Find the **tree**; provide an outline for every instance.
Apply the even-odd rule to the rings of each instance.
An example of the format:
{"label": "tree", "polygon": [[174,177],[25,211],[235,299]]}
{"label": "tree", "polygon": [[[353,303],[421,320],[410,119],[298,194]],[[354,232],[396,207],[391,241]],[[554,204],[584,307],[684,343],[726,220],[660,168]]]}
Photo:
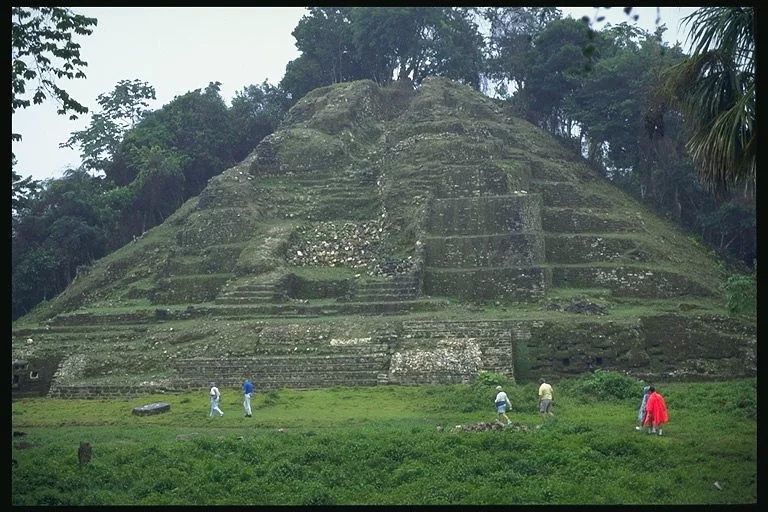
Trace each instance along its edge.
{"label": "tree", "polygon": [[[699,172],[700,180],[709,188],[716,191],[726,191],[738,185],[744,186],[746,191],[755,189],[757,141],[755,126],[756,106],[754,16],[753,7],[704,7],[683,19],[684,23],[691,25],[690,36],[693,42],[693,52],[689,58],[669,71],[664,97],[680,106],[693,130],[687,147]],[[663,122],[653,125],[656,130],[663,127]]]}
{"label": "tree", "polygon": [[311,7],[308,15],[301,18],[297,26],[292,33],[296,41],[296,46],[302,53],[322,64],[322,83],[337,83],[350,80],[360,76],[360,71],[352,43],[351,23],[349,16],[350,8],[320,7]]}
{"label": "tree", "polygon": [[261,85],[250,85],[236,92],[228,112],[231,130],[233,135],[232,145],[233,158],[237,161],[243,158],[267,135],[271,134],[275,130],[287,111],[290,104],[290,101],[282,89],[271,85],[265,80]]}
{"label": "tree", "polygon": [[14,167],[17,162],[15,156],[12,155],[12,199],[11,197],[12,214],[16,214],[28,206],[29,202],[40,188],[40,182],[37,180],[33,180],[31,176],[24,178],[15,171]]}
{"label": "tree", "polygon": [[47,180],[36,194],[27,201],[25,207],[12,217],[12,297],[14,318],[29,311],[34,305],[59,293],[69,284],[76,274],[78,266],[88,264],[105,254],[108,234],[113,225],[114,213],[102,199],[105,188],[104,178],[91,176],[85,169],[70,169],[59,179]]}
{"label": "tree", "polygon": [[[607,26],[594,40],[596,57],[589,73],[583,74],[579,85],[563,102],[563,116],[574,121],[594,163],[610,180],[641,200],[660,214],[673,219],[691,232],[699,234],[704,242],[729,261],[753,266],[755,255],[755,232],[754,203],[725,195],[718,198],[704,188],[698,178],[696,169],[685,147],[691,133],[686,118],[675,104],[670,104],[662,111],[649,112],[649,106],[658,102],[657,86],[667,71],[686,59],[679,45],[669,48],[662,41],[664,26],[659,26],[653,35],[623,22],[616,26]],[[663,122],[664,136],[645,128],[651,124],[652,129]]]}
{"label": "tree", "polygon": [[321,7],[310,7],[306,15],[302,17],[292,33],[296,41],[296,47],[302,52],[299,57],[289,62],[279,88],[285,92],[293,104],[308,92],[318,87],[340,82],[359,79],[364,77],[353,39],[349,8]]}
{"label": "tree", "polygon": [[173,150],[188,157],[184,171],[186,187],[185,194],[197,194],[212,176],[221,172],[233,163],[231,139],[232,133],[226,106],[219,93],[220,83],[212,82],[202,91],[198,89],[178,96],[158,110],[151,112],[131,130],[127,132],[115,154],[113,163],[105,168],[105,174],[115,184],[121,186],[130,184],[141,172],[146,161],[144,150],[153,146]]}
{"label": "tree", "polygon": [[155,89],[147,83],[135,80],[120,80],[111,92],[99,95],[96,100],[101,107],[101,112],[94,113],[87,128],[83,130],[73,132],[68,140],[59,146],[69,148],[80,146],[83,165],[88,169],[97,171],[104,170],[111,160],[120,143],[125,132],[141,120],[148,111],[148,100],[155,99]]}
{"label": "tree", "polygon": [[142,232],[160,223],[177,209],[187,197],[185,193],[186,183],[185,166],[190,161],[188,157],[176,150],[159,146],[139,147],[139,166],[141,170],[135,180],[131,183],[130,188],[133,192],[132,207],[124,211],[124,216],[134,220],[133,225],[138,221]]}
{"label": "tree", "polygon": [[200,193],[210,178],[222,172],[234,163],[235,141],[241,136],[235,134],[227,108],[219,93],[220,83],[212,82],[202,91],[198,89],[177,97],[160,109],[149,113],[131,129],[127,131],[115,153],[112,162],[104,168],[106,179],[121,192],[114,197],[122,204],[129,205],[122,211],[118,232],[114,233],[109,243],[117,247],[134,236],[160,223],[188,198]]}
{"label": "tree", "polygon": [[419,84],[428,76],[434,75],[447,76],[479,88],[479,77],[483,64],[483,41],[476,24],[472,21],[470,10],[465,8],[429,7],[359,7],[351,10],[352,31],[360,62],[364,63],[367,76],[382,83],[386,83],[396,78],[400,80],[408,78],[415,84]]}
{"label": "tree", "polygon": [[[487,62],[487,71],[489,76],[497,81],[496,92],[503,97],[508,97],[512,92],[523,90],[531,70],[527,60],[532,49],[534,37],[544,29],[551,22],[562,17],[560,9],[554,7],[490,7],[482,10],[482,16],[490,23]],[[512,91],[508,91],[507,84],[511,84]]]}
{"label": "tree", "polygon": [[601,36],[592,34],[582,22],[567,18],[552,21],[539,33],[534,37],[532,49],[527,55],[528,77],[526,87],[516,93],[514,99],[519,104],[529,120],[554,134],[563,134],[570,138],[572,120],[568,119],[567,113],[564,108],[569,98],[580,88],[591,63],[590,59],[596,57],[594,53],[590,56],[585,54],[585,49]]}
{"label": "tree", "polygon": [[472,17],[472,8],[418,7],[386,7],[322,8],[309,8],[309,14],[302,18],[293,34],[297,41],[296,46],[303,53],[287,65],[285,74],[279,85],[294,102],[311,90],[328,84],[367,78],[385,85],[395,79],[410,79],[415,85],[432,75],[446,76],[478,88],[483,67],[483,40]]}
{"label": "tree", "polygon": [[[76,119],[78,114],[86,113],[88,109],[75,100],[62,88],[57,85],[57,80],[63,79],[86,78],[83,70],[88,64],[80,58],[80,45],[72,40],[73,34],[88,35],[92,33],[91,27],[97,24],[98,20],[73,13],[70,9],[58,7],[12,7],[11,59],[12,114],[18,109],[41,103],[50,96],[59,102],[58,114],[74,113],[70,115],[70,119]],[[32,81],[37,81],[33,91],[27,91],[27,84]],[[21,140],[21,134],[12,134],[12,140]]]}
{"label": "tree", "polygon": [[422,76],[442,76],[459,81],[478,89],[480,85],[480,77],[485,68],[484,57],[484,41],[474,21],[471,10],[467,8],[453,8],[445,11],[442,20],[437,24],[432,45],[431,59],[425,63]]}

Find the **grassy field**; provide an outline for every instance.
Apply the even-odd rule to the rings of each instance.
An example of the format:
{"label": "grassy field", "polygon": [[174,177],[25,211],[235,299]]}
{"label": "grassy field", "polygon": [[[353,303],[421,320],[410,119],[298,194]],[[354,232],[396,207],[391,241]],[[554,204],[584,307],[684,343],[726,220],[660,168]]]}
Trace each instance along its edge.
{"label": "grassy field", "polygon": [[[642,383],[620,374],[599,372],[587,376],[554,382],[556,416],[543,424],[536,411],[536,386],[504,383],[514,407],[509,414],[514,426],[501,431],[471,432],[458,427],[496,420],[492,400],[498,376],[486,374],[473,385],[285,390],[255,394],[252,418],[244,418],[239,389],[223,389],[223,417],[209,418],[206,391],[180,395],[157,395],[125,400],[79,400],[23,399],[12,402],[12,505],[311,505],[334,504],[753,504],[757,502],[756,379],[700,383],[657,383],[669,406],[670,420],[661,437],[633,430]],[[131,415],[133,407],[160,401],[171,404],[171,412],[150,416]],[[81,441],[92,444],[92,460],[81,468],[76,451]]]}

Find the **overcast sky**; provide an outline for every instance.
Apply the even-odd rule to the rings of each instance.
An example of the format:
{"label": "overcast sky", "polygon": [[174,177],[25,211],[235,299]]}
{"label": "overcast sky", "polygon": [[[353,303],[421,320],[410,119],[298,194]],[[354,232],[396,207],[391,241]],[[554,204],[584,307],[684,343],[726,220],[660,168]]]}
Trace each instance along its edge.
{"label": "overcast sky", "polygon": [[[75,39],[81,46],[81,58],[88,63],[85,79],[63,81],[59,84],[74,98],[92,111],[98,109],[97,96],[112,90],[118,81],[138,79],[155,87],[157,99],[149,107],[158,109],[177,96],[196,89],[205,88],[212,80],[221,82],[221,94],[228,105],[237,90],[251,84],[259,84],[265,80],[275,85],[281,80],[287,63],[298,56],[291,33],[306,10],[300,7],[75,7],[72,11],[98,19],[98,24],[90,36],[80,36]],[[57,147],[75,131],[84,129],[89,121],[89,114],[74,121],[56,113],[56,102],[47,101],[18,111],[12,117],[12,132],[22,134],[23,140],[11,145],[18,162],[15,170],[23,176],[31,175],[36,179],[59,178],[65,169],[79,166],[80,160],[78,151]],[[627,17],[622,8],[565,7],[562,15],[575,18],[605,16],[605,21],[592,25],[598,31],[607,23],[629,22],[649,31],[656,29],[657,7],[634,8],[632,14],[640,14],[637,23]],[[665,41],[671,44],[678,40],[683,44],[687,31],[679,27],[680,19],[695,11],[696,7],[661,7],[660,23],[666,25]]]}

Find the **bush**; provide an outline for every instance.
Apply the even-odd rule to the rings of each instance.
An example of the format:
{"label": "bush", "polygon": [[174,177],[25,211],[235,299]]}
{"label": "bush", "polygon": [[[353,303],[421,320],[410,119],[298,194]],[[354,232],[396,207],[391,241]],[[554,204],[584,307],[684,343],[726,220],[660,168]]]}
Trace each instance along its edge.
{"label": "bush", "polygon": [[734,275],[727,279],[726,286],[727,306],[730,313],[736,315],[747,315],[752,317],[756,316],[756,280],[754,275]]}
{"label": "bush", "polygon": [[604,371],[598,369],[594,373],[582,376],[572,380],[563,382],[562,387],[568,390],[569,394],[576,395],[580,395],[587,400],[627,400],[641,398],[643,383],[637,379],[618,372]]}
{"label": "bush", "polygon": [[504,376],[498,373],[486,371],[481,371],[478,375],[475,382],[480,385],[487,386],[491,386],[504,385],[508,383],[508,379]]}

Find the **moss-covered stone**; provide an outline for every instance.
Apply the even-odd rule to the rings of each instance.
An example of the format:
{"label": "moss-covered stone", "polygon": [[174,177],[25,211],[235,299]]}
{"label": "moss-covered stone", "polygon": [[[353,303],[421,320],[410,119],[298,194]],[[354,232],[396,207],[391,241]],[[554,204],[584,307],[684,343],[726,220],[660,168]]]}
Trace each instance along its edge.
{"label": "moss-covered stone", "polygon": [[543,297],[547,284],[547,274],[542,267],[506,267],[502,268],[459,269],[444,270],[433,268],[426,269],[424,276],[424,288],[427,295],[456,297],[460,299],[469,301],[498,299],[508,301],[515,301],[539,299]]}
{"label": "moss-covered stone", "polygon": [[567,235],[550,235],[546,237],[546,261],[552,263],[578,263],[614,261],[637,262],[646,262],[652,260],[652,251],[643,245],[642,239],[623,236],[571,234]]}
{"label": "moss-covered stone", "polygon": [[506,196],[488,196],[473,198],[436,199],[432,205],[426,226],[429,233],[437,235],[462,235],[535,232],[541,231],[540,216],[540,196],[532,194],[521,194]]}
{"label": "moss-covered stone", "polygon": [[253,237],[238,254],[233,270],[238,275],[261,274],[275,269],[283,264],[289,241],[290,235],[295,231],[295,225],[291,223],[281,223],[266,228],[263,233],[263,237]]}
{"label": "moss-covered stone", "polygon": [[[402,82],[386,88],[367,80],[318,88],[296,103],[277,131],[263,140],[245,160],[211,179],[207,187],[162,223],[93,265],[60,294],[13,323],[12,359],[60,361],[50,391],[57,396],[93,396],[101,388],[108,397],[122,389],[188,389],[214,377],[238,386],[243,369],[263,370],[268,387],[470,381],[480,370],[495,371],[520,380],[579,373],[596,368],[620,370],[653,379],[755,375],[756,334],[754,319],[728,318],[722,289],[726,277],[717,259],[696,240],[608,182],[581,159],[578,151],[512,114],[507,105],[447,79],[429,79],[415,89]],[[585,296],[605,315],[582,315],[545,306]]]}
{"label": "moss-covered stone", "polygon": [[622,233],[638,231],[642,230],[642,225],[636,220],[611,212],[584,210],[569,208],[558,208],[546,206],[542,209],[542,228],[549,233]]}
{"label": "moss-covered stone", "polygon": [[622,266],[614,267],[594,265],[595,266],[552,266],[552,282],[554,286],[569,287],[610,288],[616,297],[673,297],[690,295],[697,296],[708,296],[713,295],[714,291],[681,274],[655,268]]}
{"label": "moss-covered stone", "polygon": [[158,280],[158,288],[153,295],[151,299],[154,304],[183,304],[209,302],[213,300],[218,294],[223,285],[233,276],[229,274],[222,275],[200,275],[171,277]]}
{"label": "moss-covered stone", "polygon": [[482,235],[444,237],[426,237],[424,241],[425,245],[425,260],[428,265],[438,267],[479,267],[526,266],[536,264],[544,260],[544,241],[540,235],[527,233],[516,233],[512,234]]}

